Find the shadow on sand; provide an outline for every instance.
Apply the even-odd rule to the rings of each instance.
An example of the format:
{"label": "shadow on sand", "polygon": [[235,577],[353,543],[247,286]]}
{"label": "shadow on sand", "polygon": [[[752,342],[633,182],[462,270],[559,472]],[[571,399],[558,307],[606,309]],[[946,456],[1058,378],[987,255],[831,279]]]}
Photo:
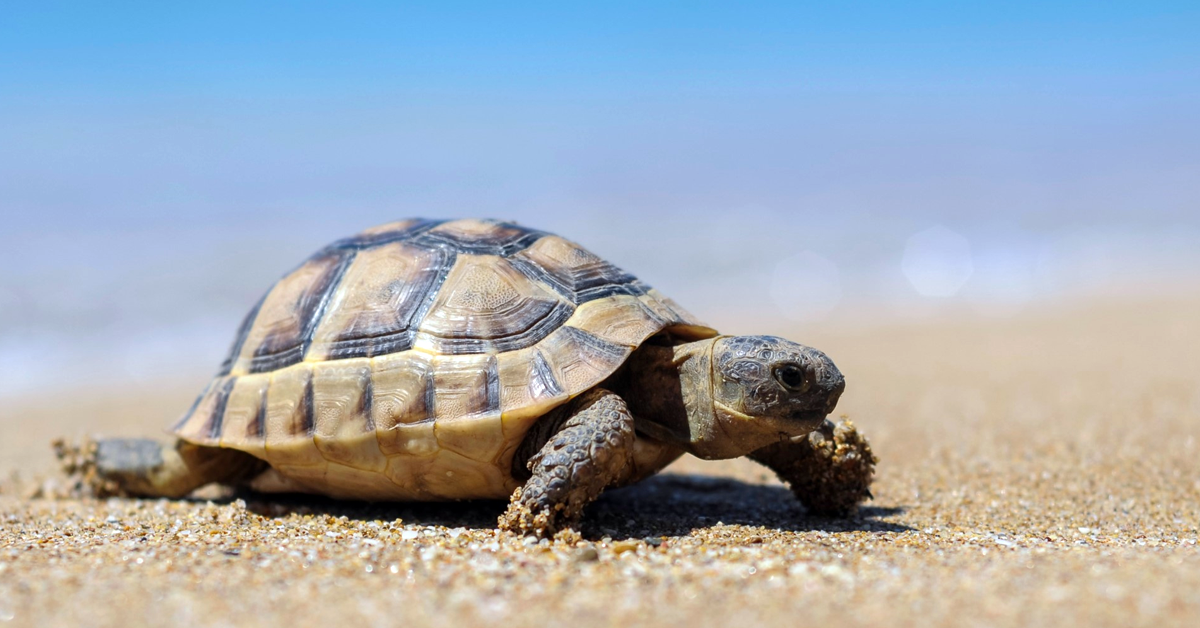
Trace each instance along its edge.
{"label": "shadow on sand", "polygon": [[[662,474],[626,488],[608,491],[584,513],[581,531],[585,538],[598,539],[607,536],[614,539],[680,536],[718,524],[733,524],[785,531],[864,531],[880,533],[906,532],[914,529],[884,519],[903,512],[902,508],[863,507],[851,518],[811,517],[784,487],[750,484],[735,479],[697,475]],[[507,504],[497,501],[410,503],[376,503],[349,502],[309,496],[269,496],[242,493],[249,509],[259,515],[277,517],[293,514],[318,514],[362,520],[393,520],[398,518],[408,523],[477,529],[492,529]]]}

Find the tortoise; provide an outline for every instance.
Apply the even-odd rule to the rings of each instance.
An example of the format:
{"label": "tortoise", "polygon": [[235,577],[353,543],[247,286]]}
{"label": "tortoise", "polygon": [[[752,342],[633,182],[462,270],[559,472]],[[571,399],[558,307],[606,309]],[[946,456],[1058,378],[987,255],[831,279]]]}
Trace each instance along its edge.
{"label": "tortoise", "polygon": [[656,473],[686,452],[707,460],[747,456],[775,471],[812,513],[847,516],[867,496],[876,459],[853,424],[827,421],[844,388],[844,378],[832,361],[818,350],[773,336],[724,336],[630,274],[563,237],[502,221],[408,219],[379,226],[326,246],[276,283],[248,313],[219,372],[170,431],[173,444],[143,439],[100,439],[86,449],[89,483],[99,491],[146,497],[181,497],[206,484],[219,483],[265,492],[297,492],[368,501],[510,499],[499,527],[523,534],[548,536],[577,524],[583,508],[607,488],[626,485]]}

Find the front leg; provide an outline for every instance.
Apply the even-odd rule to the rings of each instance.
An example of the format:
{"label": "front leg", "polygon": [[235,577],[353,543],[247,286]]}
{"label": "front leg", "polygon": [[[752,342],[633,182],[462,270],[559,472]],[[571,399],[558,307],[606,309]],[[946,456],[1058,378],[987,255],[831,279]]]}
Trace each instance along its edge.
{"label": "front leg", "polygon": [[770,445],[751,453],[749,457],[773,470],[784,482],[788,483],[793,493],[813,514],[829,516],[849,516],[861,501],[871,497],[869,489],[877,459],[866,440],[849,421],[835,423],[827,419],[815,430],[808,435]]}
{"label": "front leg", "polygon": [[500,527],[517,533],[547,537],[577,521],[584,507],[596,499],[605,488],[620,483],[634,470],[633,459],[635,437],[634,421],[622,399],[615,394],[602,389],[593,389],[571,402],[561,426],[529,460],[526,466],[532,475],[524,486],[514,491],[508,511],[499,519]]}

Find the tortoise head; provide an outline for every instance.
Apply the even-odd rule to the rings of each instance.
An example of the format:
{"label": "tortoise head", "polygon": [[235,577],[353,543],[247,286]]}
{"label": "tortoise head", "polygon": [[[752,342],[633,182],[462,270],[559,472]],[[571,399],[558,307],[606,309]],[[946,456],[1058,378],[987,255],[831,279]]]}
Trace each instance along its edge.
{"label": "tortoise head", "polygon": [[[711,408],[688,409],[693,441],[689,447],[690,452],[702,458],[719,459],[741,456],[783,439],[806,434],[817,428],[834,408],[845,387],[844,377],[830,359],[819,350],[773,336],[720,337],[712,345],[710,373],[711,383]],[[709,383],[694,382],[698,387]]]}

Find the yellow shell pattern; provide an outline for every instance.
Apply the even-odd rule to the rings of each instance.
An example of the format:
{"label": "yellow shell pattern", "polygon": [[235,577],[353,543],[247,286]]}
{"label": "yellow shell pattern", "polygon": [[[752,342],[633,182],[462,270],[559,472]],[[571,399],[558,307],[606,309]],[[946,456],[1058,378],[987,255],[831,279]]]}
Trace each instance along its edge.
{"label": "yellow shell pattern", "polygon": [[243,450],[266,461],[283,480],[301,490],[333,496],[374,500],[423,500],[507,497],[519,483],[510,473],[513,454],[530,426],[548,411],[604,380],[647,338],[665,330],[682,339],[710,338],[716,333],[655,290],[568,240],[508,223],[486,220],[435,221],[415,219],[386,224],[327,246],[277,283],[248,315],[221,370],[172,433],[195,444]]}

